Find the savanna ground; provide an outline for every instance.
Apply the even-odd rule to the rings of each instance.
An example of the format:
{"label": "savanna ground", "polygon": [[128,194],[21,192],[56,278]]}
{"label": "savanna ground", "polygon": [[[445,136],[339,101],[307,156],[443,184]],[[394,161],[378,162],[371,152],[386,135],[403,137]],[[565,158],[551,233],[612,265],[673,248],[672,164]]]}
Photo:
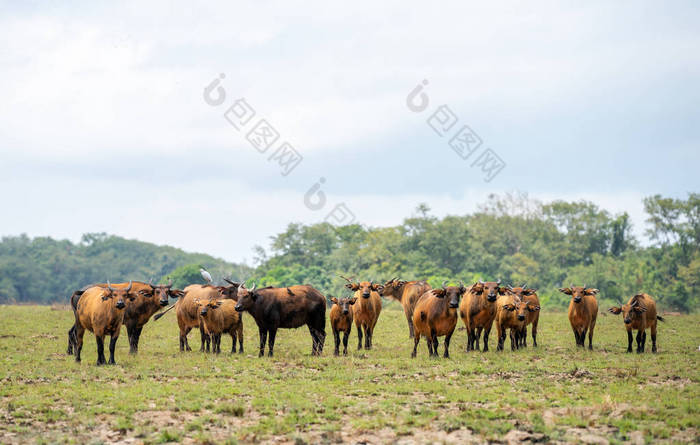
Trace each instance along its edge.
{"label": "savanna ground", "polygon": [[625,354],[626,338],[620,317],[599,315],[593,352],[576,349],[565,313],[542,312],[537,347],[511,353],[508,340],[505,352],[495,352],[495,329],[491,334],[492,351],[465,354],[466,334],[462,328],[453,337],[450,359],[428,359],[425,343],[421,342],[418,359],[409,358],[412,346],[400,306],[387,303],[377,326],[373,351],[357,351],[356,331],[351,335],[349,357],[334,357],[330,327],[323,357],[310,357],[311,341],[306,328],[278,332],[274,358],[257,358],[258,335],[253,319],[245,315],[245,355],[230,355],[230,337],[223,338],[221,356],[199,353],[199,332],[189,333],[194,352],[179,353],[174,313],[144,327],[138,356],[129,356],[125,330],[119,340],[115,366],[95,367],[96,348],[93,336],[87,332],[81,365],[66,355],[66,332],[72,323],[72,313],[64,307],[0,306],[0,443],[52,442],[195,443],[329,443],[352,442],[379,443],[456,443],[527,440],[535,442],[640,443],[700,442],[700,315],[670,316],[659,327],[659,354]]}

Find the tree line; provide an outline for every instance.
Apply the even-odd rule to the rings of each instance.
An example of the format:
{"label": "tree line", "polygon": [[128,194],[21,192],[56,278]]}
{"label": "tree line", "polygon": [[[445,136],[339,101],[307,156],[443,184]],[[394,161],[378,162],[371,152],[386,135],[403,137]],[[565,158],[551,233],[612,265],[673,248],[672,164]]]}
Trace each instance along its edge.
{"label": "tree line", "polygon": [[645,198],[647,246],[633,236],[629,215],[624,213],[613,215],[588,201],[571,202],[559,201],[544,203],[528,198],[526,194],[492,195],[474,214],[434,217],[426,204],[419,205],[414,214],[395,227],[367,228],[357,225],[335,227],[326,223],[312,225],[290,224],[284,232],[273,237],[269,251],[256,247],[258,266],[254,274],[261,285],[284,286],[297,283],[307,283],[334,295],[344,295],[342,275],[353,275],[362,280],[384,281],[396,276],[406,280],[427,279],[432,286],[438,286],[445,280],[473,283],[478,280],[500,280],[507,284],[536,287],[544,307],[565,307],[570,299],[557,290],[571,283],[599,288],[601,299],[616,302],[643,291],[655,296],[662,308],[687,312],[698,308],[698,292],[700,284],[700,194],[690,193],[687,199],[666,198],[658,195]]}
{"label": "tree line", "polygon": [[654,295],[663,309],[687,312],[698,309],[700,284],[700,194],[690,193],[685,200],[653,195],[644,199],[646,238],[644,244],[633,235],[630,219],[626,213],[612,214],[589,201],[572,202],[556,201],[545,203],[530,199],[524,194],[493,195],[472,214],[434,217],[426,204],[419,205],[414,214],[397,226],[373,228],[357,224],[339,227],[326,223],[307,225],[292,223],[284,231],[272,237],[269,248],[256,247],[256,267],[231,263],[203,254],[187,253],[179,249],[101,234],[85,234],[79,243],[48,238],[4,237],[0,243],[0,303],[27,302],[51,303],[65,300],[72,291],[86,284],[112,278],[118,280],[155,278],[153,282],[166,282],[170,277],[179,288],[191,283],[203,283],[198,267],[205,266],[219,282],[222,277],[253,280],[260,286],[286,286],[296,284],[310,284],[328,294],[345,295],[343,275],[382,283],[395,276],[404,279],[426,279],[435,287],[445,280],[470,282],[501,279],[503,283],[536,287],[543,307],[565,307],[569,299],[557,289],[571,283],[599,288],[601,298],[611,303],[626,299],[640,291]]}

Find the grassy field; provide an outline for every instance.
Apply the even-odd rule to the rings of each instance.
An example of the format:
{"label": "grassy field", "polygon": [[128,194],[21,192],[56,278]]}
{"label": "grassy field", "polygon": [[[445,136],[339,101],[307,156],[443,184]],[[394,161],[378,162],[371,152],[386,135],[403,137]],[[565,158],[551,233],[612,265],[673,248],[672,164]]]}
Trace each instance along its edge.
{"label": "grassy field", "polygon": [[[505,352],[465,353],[466,334],[462,328],[453,337],[450,359],[429,359],[424,341],[420,345],[418,359],[409,358],[412,346],[399,305],[387,304],[378,321],[373,351],[356,351],[356,332],[351,335],[352,352],[346,357],[333,357],[330,327],[323,358],[310,357],[311,341],[307,329],[279,331],[273,359],[257,357],[258,332],[251,317],[245,315],[245,355],[230,355],[230,337],[223,338],[221,356],[178,352],[178,331],[173,313],[145,326],[138,356],[129,356],[125,330],[119,340],[115,366],[95,367],[96,349],[93,335],[86,334],[81,365],[65,354],[67,332],[73,316],[65,307],[0,306],[0,443],[53,442],[94,443],[106,442],[141,443],[235,443],[239,442],[308,443],[366,442],[371,443],[458,443],[517,440],[600,443],[700,442],[700,315],[670,316],[659,327],[659,354],[626,354],[626,337],[620,317],[599,315],[593,351],[577,350],[565,314],[542,311],[538,347],[511,353],[508,342]],[[199,345],[198,332],[192,332],[190,344]],[[490,342],[495,350],[494,331]]]}

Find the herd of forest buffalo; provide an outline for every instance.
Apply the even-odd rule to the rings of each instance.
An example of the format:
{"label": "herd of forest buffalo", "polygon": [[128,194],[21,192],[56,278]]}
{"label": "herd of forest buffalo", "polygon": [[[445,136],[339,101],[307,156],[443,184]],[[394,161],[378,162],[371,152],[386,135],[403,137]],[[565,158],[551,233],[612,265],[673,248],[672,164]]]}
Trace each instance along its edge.
{"label": "herd of forest buffalo", "polygon": [[[232,352],[243,352],[243,330],[241,312],[247,312],[254,318],[259,330],[259,355],[263,356],[267,342],[269,356],[273,355],[276,333],[279,328],[297,328],[307,324],[312,340],[312,355],[321,355],[325,341],[326,309],[329,301],[332,305],[329,316],[335,344],[334,355],[339,355],[342,334],[343,354],[347,354],[348,341],[353,322],[357,328],[358,348],[372,349],[374,329],[382,308],[381,296],[398,300],[405,311],[410,336],[414,343],[412,354],[415,358],[420,338],[425,336],[430,356],[438,356],[438,337],[444,336],[444,356],[449,358],[449,344],[460,317],[467,331],[467,351],[480,349],[479,341],[483,340],[483,351],[488,351],[489,335],[494,322],[497,330],[497,349],[502,350],[508,332],[512,349],[526,347],[527,327],[531,325],[532,344],[536,347],[540,305],[536,290],[523,285],[519,287],[505,286],[499,281],[489,282],[478,281],[468,286],[463,284],[433,288],[425,281],[404,281],[394,278],[381,284],[344,278],[352,295],[344,298],[326,297],[310,285],[299,285],[284,287],[246,288],[244,284],[225,279],[228,284],[224,286],[192,284],[181,290],[173,288],[172,283],[162,285],[133,281],[118,284],[104,283],[89,285],[73,293],[70,301],[76,320],[68,335],[68,354],[75,354],[76,361],[80,361],[85,329],[93,332],[97,341],[97,365],[105,364],[104,339],[109,334],[109,364],[114,364],[114,352],[122,324],[126,325],[131,353],[137,353],[141,329],[155,313],[155,321],[168,311],[156,314],[174,298],[178,301],[167,310],[175,309],[179,329],[180,351],[191,351],[187,335],[194,328],[199,328],[201,336],[201,350],[219,353],[222,333],[230,334],[233,341]],[[633,333],[636,329],[637,352],[644,352],[647,328],[651,331],[652,352],[656,352],[656,333],[658,317],[654,300],[648,294],[636,294],[627,303],[608,309],[613,314],[622,314],[628,338],[627,353],[632,351]],[[568,314],[577,345],[584,348],[586,333],[591,350],[598,309],[598,289],[574,285],[558,290],[571,297]]]}

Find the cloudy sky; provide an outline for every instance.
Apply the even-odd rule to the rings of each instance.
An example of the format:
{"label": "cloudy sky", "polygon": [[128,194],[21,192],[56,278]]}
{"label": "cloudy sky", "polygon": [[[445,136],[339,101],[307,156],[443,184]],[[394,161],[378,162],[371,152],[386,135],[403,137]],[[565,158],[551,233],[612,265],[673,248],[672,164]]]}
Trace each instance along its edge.
{"label": "cloudy sky", "polygon": [[[489,194],[518,190],[538,199],[588,199],[613,212],[629,211],[639,233],[645,228],[641,198],[655,193],[680,197],[700,189],[700,34],[700,9],[695,2],[560,2],[476,4],[455,3],[353,2],[346,4],[265,1],[248,3],[126,2],[116,10],[111,3],[0,3],[0,175],[1,235],[43,235],[78,240],[82,233],[101,231],[212,254],[234,261],[251,260],[254,244],[264,245],[290,222],[319,223],[341,202],[366,226],[394,225],[411,214],[418,203],[427,202],[436,215],[471,213]],[[465,160],[457,154],[448,142],[466,124],[482,141]],[[263,118],[280,136],[263,154],[246,137]],[[255,115],[237,130],[223,116],[242,97]],[[274,154],[285,141],[303,158],[288,175]],[[485,181],[488,165],[477,161],[490,148],[506,166],[490,181]],[[424,80],[425,106],[424,111],[410,111],[406,96]],[[205,88],[218,78],[216,84],[205,102]],[[428,123],[448,129],[439,136]],[[310,190],[317,183],[326,201]],[[443,104],[455,117],[445,117]]]}

